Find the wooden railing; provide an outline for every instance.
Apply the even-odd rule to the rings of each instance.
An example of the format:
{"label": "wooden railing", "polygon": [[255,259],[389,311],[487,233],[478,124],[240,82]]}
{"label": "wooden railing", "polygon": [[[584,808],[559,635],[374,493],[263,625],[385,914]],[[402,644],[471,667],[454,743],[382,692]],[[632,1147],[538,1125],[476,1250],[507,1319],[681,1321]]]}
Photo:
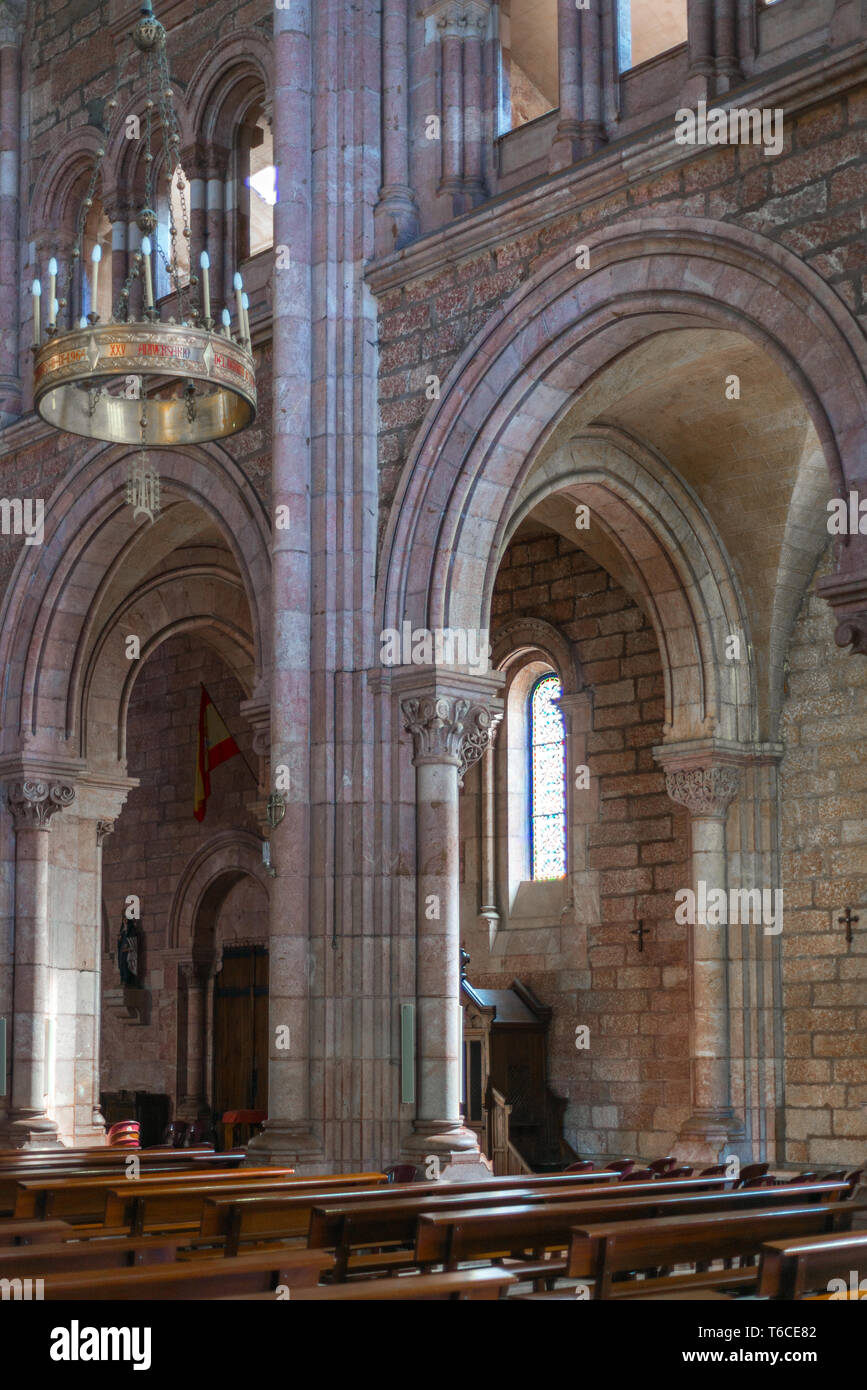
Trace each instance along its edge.
{"label": "wooden railing", "polygon": [[531,1167],[522,1156],[509,1138],[509,1119],[512,1107],[493,1086],[489,1085],[486,1100],[486,1125],[487,1143],[486,1156],[492,1161],[494,1176],[510,1176],[534,1172]]}

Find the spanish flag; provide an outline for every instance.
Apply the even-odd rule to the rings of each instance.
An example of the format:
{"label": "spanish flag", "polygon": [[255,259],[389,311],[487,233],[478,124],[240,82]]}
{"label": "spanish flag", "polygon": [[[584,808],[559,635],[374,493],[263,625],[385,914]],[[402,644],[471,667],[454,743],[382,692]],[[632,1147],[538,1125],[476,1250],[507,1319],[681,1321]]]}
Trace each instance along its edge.
{"label": "spanish flag", "polygon": [[199,822],[203,821],[206,813],[207,800],[210,794],[210,771],[241,752],[203,684],[202,683],[199,719],[194,801],[194,815]]}

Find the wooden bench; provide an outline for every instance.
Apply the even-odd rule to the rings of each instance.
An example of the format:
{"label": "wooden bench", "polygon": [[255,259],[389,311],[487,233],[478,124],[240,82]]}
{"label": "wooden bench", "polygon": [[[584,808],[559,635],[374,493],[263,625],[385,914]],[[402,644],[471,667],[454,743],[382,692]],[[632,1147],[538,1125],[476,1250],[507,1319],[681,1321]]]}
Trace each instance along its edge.
{"label": "wooden bench", "polygon": [[165,1172],[179,1174],[195,1171],[203,1167],[219,1171],[237,1169],[246,1157],[242,1151],[220,1155],[209,1149],[176,1151],[94,1149],[88,1151],[87,1161],[75,1158],[71,1161],[50,1159],[40,1154],[28,1156],[28,1160],[9,1163],[0,1168],[0,1216],[11,1214],[15,1206],[18,1183],[29,1180],[46,1180],[52,1178],[94,1177],[116,1175],[120,1178],[128,1171],[127,1160],[130,1154],[135,1154],[141,1173]]}
{"label": "wooden bench", "polygon": [[282,1285],[291,1288],[315,1285],[323,1272],[332,1267],[334,1257],[323,1251],[282,1249],[240,1256],[234,1259],[206,1260],[130,1269],[116,1269],[44,1276],[44,1299],[81,1301],[176,1300],[195,1300],[228,1297],[254,1292],[272,1292]]}
{"label": "wooden bench", "polygon": [[[366,1191],[353,1191],[350,1200],[338,1181],[333,1192],[323,1193],[317,1202],[303,1202],[294,1195],[272,1197],[216,1198],[206,1200],[200,1231],[202,1238],[226,1239],[228,1253],[236,1253],[245,1244],[253,1241],[299,1239],[307,1236],[313,1205],[351,1200],[353,1204],[399,1202],[417,1197],[427,1198],[478,1193],[485,1197],[498,1192],[506,1201],[510,1192],[573,1191],[577,1185],[584,1187],[583,1181],[576,1184],[576,1175],[567,1176],[559,1174],[521,1176],[466,1183],[417,1183],[401,1185],[391,1184]],[[614,1185],[608,1180],[618,1175],[606,1175],[605,1188]]]}
{"label": "wooden bench", "polygon": [[18,1184],[14,1216],[21,1219],[58,1218],[79,1224],[101,1222],[105,1211],[108,1194],[119,1187],[119,1181],[131,1192],[146,1192],[183,1185],[190,1190],[206,1185],[213,1189],[223,1186],[234,1189],[253,1184],[261,1177],[273,1182],[292,1180],[294,1170],[265,1167],[224,1171],[199,1168],[183,1174],[175,1172],[143,1173],[139,1178],[126,1178],[116,1173],[84,1177],[57,1177],[24,1180]]}
{"label": "wooden bench", "polygon": [[[504,1209],[506,1205],[576,1204],[627,1199],[627,1194],[649,1192],[661,1200],[677,1195],[678,1183],[654,1181],[646,1184],[589,1186],[583,1184],[563,1187],[516,1188],[507,1193],[462,1193],[460,1185],[438,1186],[424,1196],[386,1204],[358,1203],[352,1198],[333,1204],[318,1203],[311,1216],[307,1243],[314,1247],[336,1249],[335,1280],[342,1280],[360,1269],[415,1265],[418,1257],[416,1238],[420,1217],[428,1213],[445,1213],[469,1210]],[[375,1249],[388,1252],[382,1260],[374,1254],[354,1256],[353,1251]]]}
{"label": "wooden bench", "polygon": [[41,1276],[51,1273],[88,1271],[92,1269],[130,1267],[155,1263],[170,1263],[176,1259],[179,1238],[165,1239],[139,1237],[132,1239],[113,1239],[78,1241],[40,1242],[36,1246],[0,1248],[0,1278],[19,1276]]}
{"label": "wooden bench", "polygon": [[776,1207],[747,1212],[724,1211],[695,1216],[663,1217],[652,1221],[605,1223],[576,1228],[572,1234],[567,1272],[578,1279],[592,1279],[594,1299],[627,1298],[635,1294],[676,1293],[683,1289],[755,1286],[759,1273],[757,1268],[710,1270],[616,1283],[614,1276],[679,1264],[753,1258],[767,1241],[849,1230],[854,1214],[865,1209],[861,1203],[847,1201],[798,1207]]}
{"label": "wooden bench", "polygon": [[[830,1236],[821,1235],[795,1240],[778,1239],[769,1241],[763,1246],[758,1281],[759,1297],[794,1300],[803,1298],[807,1292],[826,1289],[831,1278],[844,1279],[848,1285],[852,1271],[858,1280],[867,1275],[867,1233],[855,1232],[848,1235]],[[821,1297],[830,1299],[832,1295],[826,1292]]]}
{"label": "wooden bench", "polygon": [[63,1240],[66,1233],[73,1234],[73,1229],[67,1222],[59,1220],[41,1221],[20,1221],[12,1220],[0,1220],[0,1251],[7,1246],[31,1245],[38,1242]]}
{"label": "wooden bench", "polygon": [[222,1196],[232,1200],[254,1195],[260,1199],[292,1193],[312,1198],[333,1190],[345,1193],[356,1187],[367,1187],[378,1179],[385,1185],[385,1175],[375,1173],[335,1174],[314,1178],[287,1176],[271,1181],[269,1174],[280,1172],[271,1168],[249,1182],[241,1181],[219,1185],[178,1183],[173,1185],[157,1185],[141,1191],[136,1184],[110,1190],[107,1195],[103,1217],[106,1227],[127,1229],[132,1235],[161,1231],[200,1231],[206,1201]]}
{"label": "wooden bench", "polygon": [[[356,1281],[346,1284],[334,1284],[306,1287],[291,1291],[289,1302],[329,1301],[492,1300],[503,1297],[509,1286],[516,1282],[515,1276],[501,1269],[475,1269],[463,1271],[408,1276],[385,1280],[380,1279]],[[275,1293],[241,1295],[240,1301],[274,1301]]]}

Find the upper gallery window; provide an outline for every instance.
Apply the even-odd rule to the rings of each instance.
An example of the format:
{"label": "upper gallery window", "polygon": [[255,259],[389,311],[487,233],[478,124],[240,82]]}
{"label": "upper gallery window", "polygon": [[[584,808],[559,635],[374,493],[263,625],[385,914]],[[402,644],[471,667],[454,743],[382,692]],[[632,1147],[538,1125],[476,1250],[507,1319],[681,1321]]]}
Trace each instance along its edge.
{"label": "upper gallery window", "polygon": [[623,72],[687,41],[687,0],[617,0],[619,71]]}
{"label": "upper gallery window", "polygon": [[[81,285],[82,295],[81,314],[85,316],[93,311],[99,314],[102,323],[107,323],[112,315],[112,228],[100,202],[95,198],[84,223],[81,251]],[[97,298],[98,302],[94,305],[91,301],[91,262],[93,250],[98,243],[103,261],[98,279]]]}
{"label": "upper gallery window", "polygon": [[245,260],[269,249],[273,244],[273,209],[277,199],[277,193],[272,131],[261,103],[251,108],[240,127],[238,149],[238,186],[239,258]]}
{"label": "upper gallery window", "polygon": [[[191,194],[189,181],[180,166],[176,166],[169,197],[161,195],[159,201],[159,224],[157,229],[156,292],[158,298],[172,292],[174,285],[169,269],[172,262],[171,224],[175,224],[175,237],[174,246],[178,281],[181,286],[188,284],[190,277],[190,239],[184,236],[183,228],[190,225]],[[180,186],[182,180],[184,187],[182,191]]]}
{"label": "upper gallery window", "polygon": [[561,879],[566,874],[566,795],[565,736],[563,716],[558,703],[563,690],[559,677],[551,672],[539,678],[530,689],[529,700],[530,805],[529,812],[531,876],[533,880]]}
{"label": "upper gallery window", "polygon": [[501,0],[499,11],[501,64],[498,133],[503,134],[539,117],[556,108],[559,103],[557,0]]}

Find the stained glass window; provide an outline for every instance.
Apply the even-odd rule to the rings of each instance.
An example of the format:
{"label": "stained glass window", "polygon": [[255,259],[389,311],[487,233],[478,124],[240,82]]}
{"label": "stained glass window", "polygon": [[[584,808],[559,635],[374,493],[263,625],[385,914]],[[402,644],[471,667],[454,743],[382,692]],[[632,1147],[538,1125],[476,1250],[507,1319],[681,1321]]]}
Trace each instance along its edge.
{"label": "stained glass window", "polygon": [[565,741],[563,716],[558,703],[562,692],[561,682],[555,674],[546,674],[534,683],[529,696],[531,877],[536,881],[562,878],[566,871]]}

